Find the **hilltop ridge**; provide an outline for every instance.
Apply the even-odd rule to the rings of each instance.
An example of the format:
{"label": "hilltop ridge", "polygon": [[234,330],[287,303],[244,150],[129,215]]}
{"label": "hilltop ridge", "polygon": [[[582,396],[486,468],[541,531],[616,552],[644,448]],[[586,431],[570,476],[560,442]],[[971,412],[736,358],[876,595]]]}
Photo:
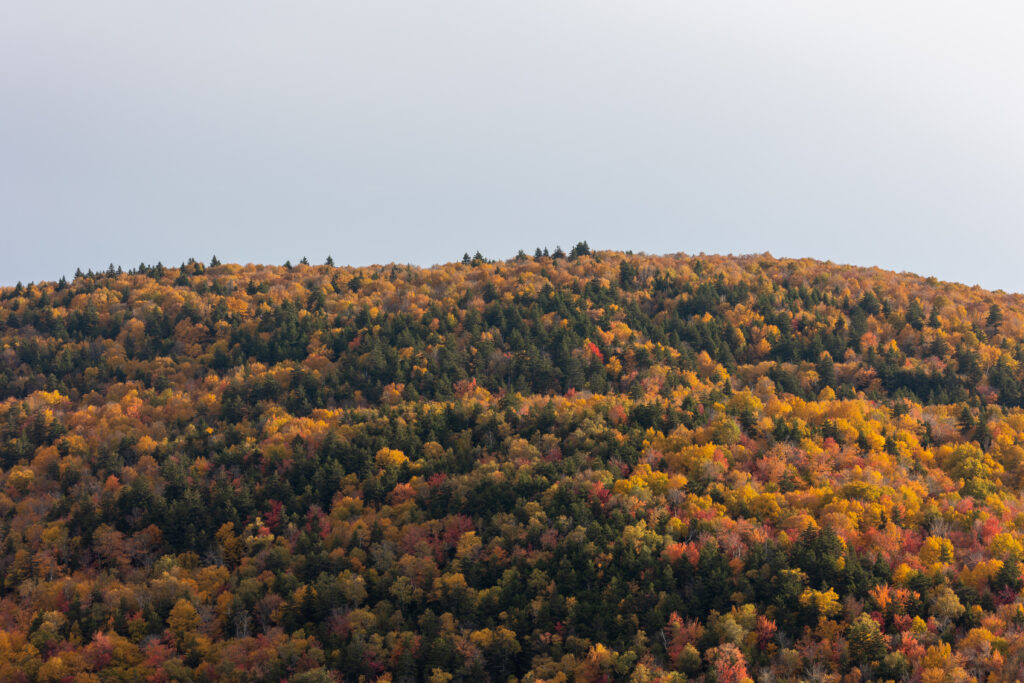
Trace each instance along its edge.
{"label": "hilltop ridge", "polygon": [[[976,395],[988,402],[1019,405],[1021,373],[1007,372],[1008,363],[1018,361],[1024,334],[1024,297],[882,270],[766,256],[649,256],[600,252],[587,256],[525,257],[497,263],[478,259],[426,268],[394,264],[374,267],[205,265],[194,261],[177,268],[139,266],[138,270],[81,275],[73,281],[0,289],[0,315],[17,355],[29,354],[33,362],[22,365],[8,357],[0,388],[14,395],[38,388],[89,390],[74,372],[34,374],[29,370],[63,370],[47,337],[67,338],[61,349],[65,359],[84,339],[101,340],[117,357],[146,364],[158,356],[220,372],[253,361],[269,364],[305,362],[313,335],[336,363],[345,358],[337,401],[356,392],[377,399],[385,383],[402,382],[422,396],[451,396],[451,384],[472,377],[487,388],[558,394],[571,388],[604,391],[615,381],[621,390],[655,364],[692,369],[701,351],[745,381],[765,373],[782,379],[787,391],[806,396],[825,385],[808,379],[809,362],[819,372],[826,352],[840,374],[829,385],[846,395],[865,390],[876,398],[899,392],[929,402],[956,402]],[[601,353],[632,364],[629,372],[615,372],[582,352],[592,344]],[[424,350],[445,351],[445,361],[420,357]],[[399,358],[400,349],[412,350],[417,358]]]}

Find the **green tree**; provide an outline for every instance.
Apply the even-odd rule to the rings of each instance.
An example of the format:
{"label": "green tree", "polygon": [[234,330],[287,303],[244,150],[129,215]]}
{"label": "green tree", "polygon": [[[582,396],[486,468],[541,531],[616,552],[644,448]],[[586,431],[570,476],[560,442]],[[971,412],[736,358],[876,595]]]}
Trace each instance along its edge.
{"label": "green tree", "polygon": [[849,653],[851,661],[859,665],[875,665],[884,658],[888,651],[884,637],[877,622],[868,615],[862,613],[854,621],[848,631]]}

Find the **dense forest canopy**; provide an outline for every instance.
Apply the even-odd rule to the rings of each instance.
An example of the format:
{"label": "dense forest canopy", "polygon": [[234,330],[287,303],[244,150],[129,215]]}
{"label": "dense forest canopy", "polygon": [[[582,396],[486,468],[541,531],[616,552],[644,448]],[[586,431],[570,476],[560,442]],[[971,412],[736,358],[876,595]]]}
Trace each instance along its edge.
{"label": "dense forest canopy", "polygon": [[532,681],[1017,680],[1024,676],[1024,409],[1024,297],[904,274],[762,255],[726,257],[593,252],[583,244],[495,263],[478,255],[440,266],[231,265],[217,262],[119,269],[0,290],[0,675],[3,681],[200,680]]}

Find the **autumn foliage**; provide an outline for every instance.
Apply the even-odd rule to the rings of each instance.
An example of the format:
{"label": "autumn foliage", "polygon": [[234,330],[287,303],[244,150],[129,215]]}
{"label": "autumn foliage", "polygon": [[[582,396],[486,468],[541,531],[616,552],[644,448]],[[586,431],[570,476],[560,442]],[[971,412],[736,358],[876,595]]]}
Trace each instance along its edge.
{"label": "autumn foliage", "polygon": [[143,266],[0,290],[0,681],[198,680],[249,681],[499,681],[1018,680],[1024,677],[1024,298],[902,274],[773,257],[649,256],[576,249],[494,262],[478,257],[433,268],[217,265]]}

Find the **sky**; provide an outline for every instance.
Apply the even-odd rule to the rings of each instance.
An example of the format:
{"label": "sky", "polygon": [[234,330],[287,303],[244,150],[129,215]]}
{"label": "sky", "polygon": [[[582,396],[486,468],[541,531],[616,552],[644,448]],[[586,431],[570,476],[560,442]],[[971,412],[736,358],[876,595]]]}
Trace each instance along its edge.
{"label": "sky", "polygon": [[0,3],[0,285],[54,279],[82,270],[198,259],[245,263],[322,262],[329,253],[338,264],[444,263],[478,251],[492,259],[587,240],[592,248],[664,253],[762,253],[887,268],[1024,293],[1024,4],[1017,2],[886,1],[820,2],[602,0],[247,2],[56,0]]}

